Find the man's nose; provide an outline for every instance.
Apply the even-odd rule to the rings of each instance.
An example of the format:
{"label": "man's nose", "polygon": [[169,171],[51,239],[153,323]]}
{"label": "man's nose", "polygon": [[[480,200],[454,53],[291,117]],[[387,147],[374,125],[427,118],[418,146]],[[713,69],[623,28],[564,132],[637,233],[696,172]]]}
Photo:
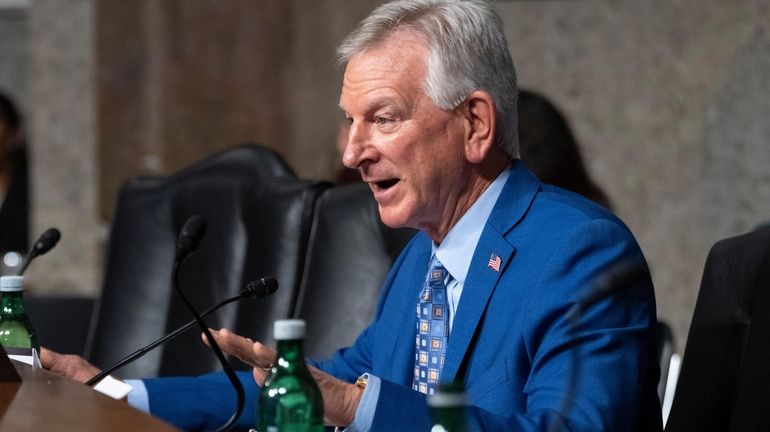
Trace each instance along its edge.
{"label": "man's nose", "polygon": [[362,125],[354,123],[350,125],[348,132],[347,141],[342,157],[342,162],[346,167],[354,169],[358,168],[365,157],[364,157],[367,147],[367,138],[365,130],[360,126]]}

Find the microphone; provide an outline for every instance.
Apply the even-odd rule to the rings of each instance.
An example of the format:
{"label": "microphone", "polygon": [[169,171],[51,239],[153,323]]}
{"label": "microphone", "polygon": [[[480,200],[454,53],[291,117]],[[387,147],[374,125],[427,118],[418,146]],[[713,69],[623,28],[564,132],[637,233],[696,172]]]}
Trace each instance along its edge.
{"label": "microphone", "polygon": [[590,292],[577,303],[576,308],[579,315],[595,303],[620,290],[624,291],[632,288],[649,276],[649,269],[645,261],[638,257],[633,257],[621,261],[612,266],[598,277],[595,282],[594,287]]}
{"label": "microphone", "polygon": [[178,238],[176,256],[172,273],[173,285],[178,296],[193,316],[207,340],[209,345],[221,364],[225,373],[237,394],[237,408],[230,418],[217,432],[230,430],[241,415],[244,407],[245,393],[242,385],[209,330],[205,322],[184,294],[179,283],[179,269],[182,261],[192,252],[196,249],[206,230],[206,221],[199,215],[193,215],[186,221]]}
{"label": "microphone", "polygon": [[[142,348],[130,354],[95,376],[86,382],[86,385],[93,387],[106,377],[118,369],[140,358],[160,345],[184,332],[197,323],[195,320],[191,320],[182,326]],[[242,288],[238,295],[232,297],[225,300],[210,308],[201,314],[201,318],[205,317],[222,307],[233,302],[244,299],[253,299],[264,298],[273,294],[278,288],[278,283],[276,279],[271,277],[264,277],[257,280],[251,281],[246,287]]]}
{"label": "microphone", "polygon": [[44,232],[34,244],[25,257],[17,274],[20,276],[24,273],[31,261],[38,256],[46,253],[50,250],[57,244],[61,237],[60,231],[56,228],[50,228]]}
{"label": "microphone", "polygon": [[207,224],[205,220],[202,216],[196,214],[190,217],[183,226],[177,242],[175,265],[182,262],[187,256],[197,248],[207,229]]}
{"label": "microphone", "polygon": [[239,295],[242,298],[254,299],[266,297],[276,292],[278,288],[278,283],[276,279],[272,277],[264,277],[248,283],[246,287],[242,289]]}
{"label": "microphone", "polygon": [[[591,290],[567,311],[566,317],[569,324],[568,333],[573,336],[584,312],[596,303],[613,294],[625,294],[649,278],[649,268],[642,256],[636,255],[622,260],[612,265],[595,279]],[[554,415],[555,417],[548,430],[550,432],[556,432],[560,430],[565,420],[565,414],[572,401],[576,386],[577,372],[580,361],[577,345],[570,350],[572,359],[570,372],[567,383],[567,387],[562,397],[559,409]]]}

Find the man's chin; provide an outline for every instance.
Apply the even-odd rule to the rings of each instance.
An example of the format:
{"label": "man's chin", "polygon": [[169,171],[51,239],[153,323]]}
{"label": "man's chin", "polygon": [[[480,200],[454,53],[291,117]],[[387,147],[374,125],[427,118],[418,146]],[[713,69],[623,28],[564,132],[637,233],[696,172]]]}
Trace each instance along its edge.
{"label": "man's chin", "polygon": [[379,205],[379,213],[382,223],[390,228],[394,228],[395,229],[408,227],[408,220],[403,213],[389,207],[384,207],[381,205]]}

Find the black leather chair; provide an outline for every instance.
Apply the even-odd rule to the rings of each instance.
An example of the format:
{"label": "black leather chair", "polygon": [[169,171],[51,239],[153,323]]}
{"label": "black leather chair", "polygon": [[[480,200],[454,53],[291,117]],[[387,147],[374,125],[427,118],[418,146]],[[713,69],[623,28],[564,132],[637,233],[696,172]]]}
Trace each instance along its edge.
{"label": "black leather chair", "polygon": [[[174,175],[161,178],[137,178],[126,183],[121,190],[110,235],[103,290],[92,323],[87,356],[96,366],[105,367],[190,320],[190,314],[176,295],[171,284],[171,275],[178,232],[189,216],[199,213],[208,221],[208,230],[196,252],[182,264],[179,283],[191,302],[202,311],[224,299],[233,296],[250,281],[263,276],[272,276],[278,279],[281,288],[267,299],[246,301],[226,306],[206,319],[211,327],[225,326],[272,343],[272,321],[293,316],[296,302],[315,202],[319,193],[328,186],[319,182],[298,180],[283,160],[274,152],[259,146],[245,145],[226,150]],[[198,328],[193,329],[120,370],[121,376],[146,377],[170,375],[194,375],[218,369],[219,365],[212,353],[201,343]]]}
{"label": "black leather chair", "polygon": [[382,284],[392,263],[416,231],[409,229],[390,229],[381,223],[376,203],[368,186],[362,183],[326,189],[318,201],[308,247],[305,271],[303,276],[295,315],[307,321],[307,335],[305,343],[306,355],[316,358],[325,358],[332,354],[335,349],[348,346],[373,318]]}
{"label": "black leather chair", "polygon": [[765,228],[743,235],[723,240],[715,244],[709,253],[685,349],[673,403],[666,428],[666,432],[715,431],[748,432],[753,431],[767,431],[770,427],[770,289],[770,228]]}
{"label": "black leather chair", "polygon": [[38,334],[41,345],[58,352],[84,355],[86,337],[94,305],[94,299],[90,297],[58,296],[39,296],[24,294],[24,301],[25,308]]}

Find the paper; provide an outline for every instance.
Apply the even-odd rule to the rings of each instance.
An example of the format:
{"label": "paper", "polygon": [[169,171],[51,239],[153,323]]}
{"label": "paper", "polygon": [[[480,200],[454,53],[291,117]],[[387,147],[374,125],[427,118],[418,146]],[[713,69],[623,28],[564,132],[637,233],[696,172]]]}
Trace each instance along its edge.
{"label": "paper", "polygon": [[[11,359],[31,366],[34,368],[42,368],[37,351],[33,349],[27,349],[24,351],[31,353],[31,355],[19,354],[13,354],[9,353],[8,356]],[[13,352],[12,349],[5,349],[8,351]]]}
{"label": "paper", "polygon": [[[98,383],[93,389],[101,393],[118,400],[124,398],[133,390],[132,386],[122,381],[116,379],[111,376],[107,376]],[[8,355],[9,358],[19,361],[37,368],[40,368],[40,362],[36,352],[33,349],[33,356],[17,355]]]}
{"label": "paper", "polygon": [[116,379],[111,376],[107,376],[96,385],[93,389],[115,399],[121,399],[125,397],[133,390],[132,386],[122,381]]}

